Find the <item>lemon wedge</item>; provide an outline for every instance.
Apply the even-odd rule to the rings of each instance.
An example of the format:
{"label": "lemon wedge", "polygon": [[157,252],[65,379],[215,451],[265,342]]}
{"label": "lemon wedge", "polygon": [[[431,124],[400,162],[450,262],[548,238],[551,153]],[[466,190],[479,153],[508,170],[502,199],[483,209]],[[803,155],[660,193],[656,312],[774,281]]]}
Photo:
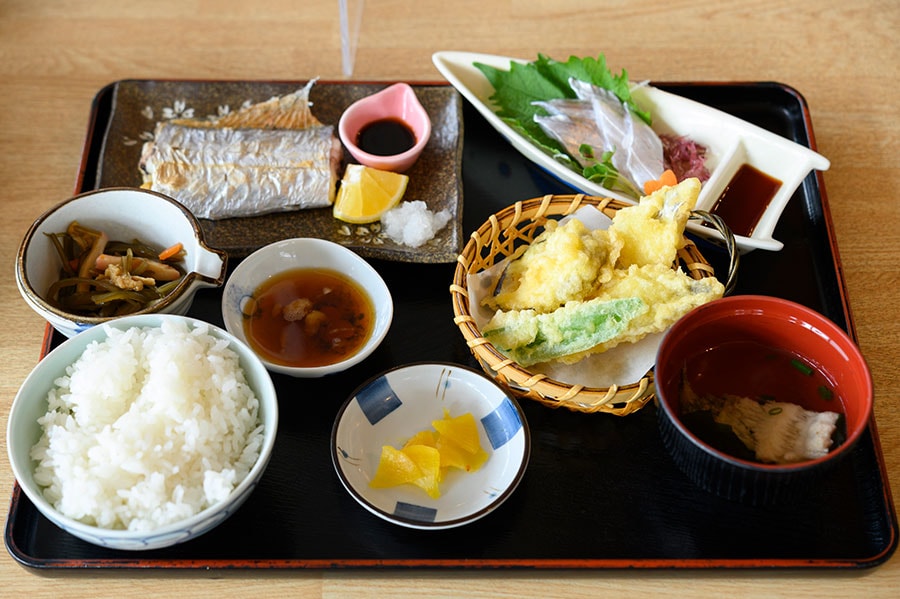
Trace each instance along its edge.
{"label": "lemon wedge", "polygon": [[370,223],[379,220],[383,214],[398,204],[405,194],[409,177],[403,174],[380,170],[357,164],[347,164],[333,208],[333,217],[346,222],[356,224]]}

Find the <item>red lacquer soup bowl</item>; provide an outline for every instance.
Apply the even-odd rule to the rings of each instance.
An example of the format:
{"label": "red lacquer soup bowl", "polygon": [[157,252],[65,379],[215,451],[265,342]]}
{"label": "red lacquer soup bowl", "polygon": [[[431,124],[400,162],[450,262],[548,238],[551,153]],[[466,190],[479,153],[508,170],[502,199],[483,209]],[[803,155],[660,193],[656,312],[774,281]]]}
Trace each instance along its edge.
{"label": "red lacquer soup bowl", "polygon": [[[666,333],[658,352],[655,375],[660,430],[664,444],[681,470],[697,485],[720,496],[754,504],[788,502],[826,482],[823,478],[851,449],[867,427],[873,408],[873,387],[871,373],[859,349],[847,333],[822,314],[794,302],[767,296],[741,295],[713,301],[686,314]],[[821,454],[781,452],[779,460],[767,459],[763,446],[813,446],[817,443],[797,444],[784,438],[814,438],[823,429],[808,425],[810,413],[838,413],[833,429],[819,445],[828,447]],[[756,420],[733,417],[738,399],[753,399],[752,412],[762,405],[766,411]],[[726,398],[732,419],[715,420],[711,414],[719,413]],[[737,430],[760,440],[756,443],[741,443]],[[766,416],[778,416],[789,425],[770,426]],[[709,398],[710,410],[697,410],[697,398]],[[805,419],[785,417],[796,412],[793,403],[803,408]]]}

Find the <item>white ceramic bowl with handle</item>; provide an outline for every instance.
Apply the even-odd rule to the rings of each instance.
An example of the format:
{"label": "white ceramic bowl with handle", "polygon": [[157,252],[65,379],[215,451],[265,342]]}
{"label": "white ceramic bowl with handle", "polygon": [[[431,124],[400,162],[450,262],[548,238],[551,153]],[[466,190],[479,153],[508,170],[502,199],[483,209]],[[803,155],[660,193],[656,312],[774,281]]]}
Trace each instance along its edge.
{"label": "white ceramic bowl with handle", "polygon": [[206,245],[200,224],[190,211],[174,199],[150,190],[127,188],[106,188],[77,195],[58,204],[36,219],[25,235],[18,251],[16,262],[16,283],[25,302],[64,335],[70,337],[92,326],[110,321],[118,317],[99,317],[74,314],[56,307],[46,298],[50,286],[60,278],[61,264],[58,253],[47,235],[65,232],[71,222],[76,221],[86,227],[104,231],[110,239],[127,242],[137,239],[146,244],[163,249],[179,243],[183,244],[185,252],[183,267],[187,273],[176,287],[163,298],[135,313],[140,314],[154,313],[187,314],[196,293],[201,288],[218,287],[224,283],[227,265],[227,253]]}

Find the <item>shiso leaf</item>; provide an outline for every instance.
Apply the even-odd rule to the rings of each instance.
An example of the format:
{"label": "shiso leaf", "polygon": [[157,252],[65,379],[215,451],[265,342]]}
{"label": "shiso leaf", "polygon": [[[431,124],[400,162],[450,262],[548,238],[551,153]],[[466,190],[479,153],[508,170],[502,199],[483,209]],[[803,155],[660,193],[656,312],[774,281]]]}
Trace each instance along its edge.
{"label": "shiso leaf", "polygon": [[617,75],[610,72],[603,54],[599,54],[597,58],[580,58],[572,55],[566,62],[560,62],[538,53],[538,60],[526,63],[511,61],[508,71],[477,62],[473,63],[493,86],[494,92],[490,97],[498,117],[541,150],[573,170],[609,189],[619,189],[626,192],[632,191],[618,182],[621,178],[610,160],[613,149],[604,149],[603,160],[591,170],[582,170],[575,159],[569,155],[559,142],[547,135],[535,121],[534,115],[546,115],[546,111],[534,102],[571,98],[577,97],[569,82],[572,78],[587,82],[612,92],[634,114],[650,125],[651,113],[640,109],[632,97],[627,73],[624,69]]}

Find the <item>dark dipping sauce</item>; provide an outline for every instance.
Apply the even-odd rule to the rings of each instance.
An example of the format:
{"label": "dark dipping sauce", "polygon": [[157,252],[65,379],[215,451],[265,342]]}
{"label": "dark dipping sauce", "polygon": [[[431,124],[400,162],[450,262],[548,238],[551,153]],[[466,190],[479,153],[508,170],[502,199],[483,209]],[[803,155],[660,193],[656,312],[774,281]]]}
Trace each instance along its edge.
{"label": "dark dipping sauce", "polygon": [[[743,341],[722,344],[712,349],[689,357],[684,363],[684,377],[699,396],[711,395],[717,397],[732,395],[760,401],[771,401],[797,404],[807,410],[818,412],[832,411],[840,414],[832,440],[832,451],[846,439],[846,423],[842,398],[837,394],[833,381],[812,363],[790,351],[753,342]],[[757,461],[754,453],[744,446],[729,426],[715,422],[710,411],[697,411],[679,415],[683,423],[696,437],[720,451],[747,461]]]}
{"label": "dark dipping sauce", "polygon": [[323,269],[294,269],[270,278],[256,290],[244,309],[244,331],[251,347],[270,362],[294,367],[314,367],[334,364],[348,358],[361,349],[371,335],[374,323],[374,306],[367,293],[354,282],[335,271]]}
{"label": "dark dipping sauce", "polygon": [[401,120],[394,118],[386,118],[371,122],[363,127],[357,135],[356,143],[359,148],[372,155],[387,156],[401,154],[411,149],[416,143],[415,133]]}
{"label": "dark dipping sauce", "polygon": [[772,177],[750,165],[744,163],[735,174],[712,208],[711,213],[720,216],[735,235],[750,237],[775,194],[782,185],[781,181]]}

